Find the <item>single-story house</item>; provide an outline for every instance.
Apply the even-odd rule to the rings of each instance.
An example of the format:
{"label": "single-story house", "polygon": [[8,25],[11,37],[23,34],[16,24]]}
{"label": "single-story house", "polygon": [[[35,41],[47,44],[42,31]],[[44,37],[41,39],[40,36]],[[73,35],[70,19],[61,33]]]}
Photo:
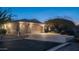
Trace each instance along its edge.
{"label": "single-story house", "polygon": [[46,24],[41,23],[31,22],[24,20],[15,20],[17,21],[12,21],[4,24],[3,27],[3,28],[7,30],[7,33],[5,34],[10,35],[17,35],[19,32],[20,35],[24,35],[28,33],[43,33],[44,31],[44,25]]}

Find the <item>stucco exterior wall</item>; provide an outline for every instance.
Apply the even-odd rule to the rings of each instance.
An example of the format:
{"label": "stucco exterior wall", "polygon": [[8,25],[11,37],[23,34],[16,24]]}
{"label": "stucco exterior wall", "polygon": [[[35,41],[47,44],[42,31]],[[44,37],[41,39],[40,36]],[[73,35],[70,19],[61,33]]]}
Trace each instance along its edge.
{"label": "stucco exterior wall", "polygon": [[4,24],[4,29],[8,30],[7,31],[7,33],[5,34],[10,35],[16,35],[17,33],[17,29],[18,23],[12,22],[14,23],[8,23]]}
{"label": "stucco exterior wall", "polygon": [[37,23],[33,23],[31,29],[31,33],[42,33],[43,31],[43,26],[41,26],[41,25]]}
{"label": "stucco exterior wall", "polygon": [[38,23],[26,22],[12,22],[4,24],[4,29],[8,30],[7,31],[7,33],[5,34],[10,35],[17,35],[19,32],[20,35],[24,35],[28,33],[43,33],[44,31],[44,26],[41,25],[43,24]]}

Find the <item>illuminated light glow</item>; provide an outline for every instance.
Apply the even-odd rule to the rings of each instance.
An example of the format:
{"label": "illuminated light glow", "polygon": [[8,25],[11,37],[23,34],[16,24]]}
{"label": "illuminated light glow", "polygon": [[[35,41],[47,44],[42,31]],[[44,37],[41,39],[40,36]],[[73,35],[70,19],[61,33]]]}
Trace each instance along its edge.
{"label": "illuminated light glow", "polygon": [[30,28],[32,28],[33,24],[34,23],[30,22]]}
{"label": "illuminated light glow", "polygon": [[10,23],[6,23],[8,24],[4,24],[3,27],[5,29],[7,29],[7,25],[9,28],[12,28],[12,24]]}
{"label": "illuminated light glow", "polygon": [[3,25],[4,29],[7,29],[6,24]]}
{"label": "illuminated light glow", "polygon": [[29,29],[32,34],[32,28],[33,24],[34,23],[30,22]]}
{"label": "illuminated light glow", "polygon": [[24,22],[19,21],[21,22],[18,23],[23,24]]}
{"label": "illuminated light glow", "polygon": [[7,24],[10,29],[12,26],[12,25],[13,24],[9,23]]}
{"label": "illuminated light glow", "polygon": [[25,22],[19,22],[19,25],[22,30],[23,24]]}
{"label": "illuminated light glow", "polygon": [[44,24],[39,24],[44,27],[46,25]]}
{"label": "illuminated light glow", "polygon": [[45,24],[41,24],[39,25],[43,27],[43,30],[42,30],[44,34],[45,30],[44,31],[45,27]]}

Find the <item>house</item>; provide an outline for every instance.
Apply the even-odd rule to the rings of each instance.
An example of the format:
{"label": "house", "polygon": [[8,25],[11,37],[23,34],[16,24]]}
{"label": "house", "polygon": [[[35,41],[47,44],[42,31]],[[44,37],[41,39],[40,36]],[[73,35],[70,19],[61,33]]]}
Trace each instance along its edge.
{"label": "house", "polygon": [[15,35],[19,34],[22,35],[26,35],[28,33],[43,33],[44,31],[44,26],[45,24],[37,22],[33,22],[25,20],[15,20],[17,21],[12,21],[4,24],[3,27],[3,28],[7,30],[7,33],[5,34],[10,35]]}

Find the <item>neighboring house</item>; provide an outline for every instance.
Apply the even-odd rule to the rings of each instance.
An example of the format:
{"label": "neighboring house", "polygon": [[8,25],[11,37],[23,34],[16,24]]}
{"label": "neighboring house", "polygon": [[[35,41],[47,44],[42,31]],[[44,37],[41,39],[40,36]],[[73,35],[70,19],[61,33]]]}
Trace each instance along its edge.
{"label": "neighboring house", "polygon": [[26,35],[28,33],[43,33],[44,31],[44,25],[46,24],[40,23],[35,23],[37,22],[33,23],[35,22],[31,22],[24,20],[19,20],[15,21],[9,22],[3,25],[3,28],[7,30],[7,33],[5,34],[10,35],[15,35],[19,34],[22,35]]}

